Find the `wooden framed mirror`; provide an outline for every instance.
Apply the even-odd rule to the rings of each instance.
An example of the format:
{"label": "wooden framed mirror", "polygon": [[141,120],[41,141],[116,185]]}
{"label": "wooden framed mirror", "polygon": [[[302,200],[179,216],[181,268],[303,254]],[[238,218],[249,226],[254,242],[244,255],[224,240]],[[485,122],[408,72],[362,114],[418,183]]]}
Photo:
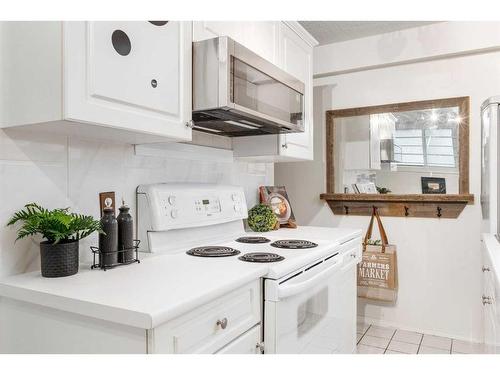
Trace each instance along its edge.
{"label": "wooden framed mirror", "polygon": [[348,214],[369,215],[376,206],[381,215],[392,216],[457,217],[466,205],[472,203],[474,198],[469,192],[469,97],[450,98],[401,103],[326,111],[326,178],[327,192],[321,195],[336,214]]}

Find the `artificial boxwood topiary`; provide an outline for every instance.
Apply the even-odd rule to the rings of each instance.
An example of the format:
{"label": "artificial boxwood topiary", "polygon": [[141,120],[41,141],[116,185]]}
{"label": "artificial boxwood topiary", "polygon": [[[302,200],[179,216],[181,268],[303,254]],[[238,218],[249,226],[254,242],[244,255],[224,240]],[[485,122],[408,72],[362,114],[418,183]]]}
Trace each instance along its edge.
{"label": "artificial boxwood topiary", "polygon": [[251,229],[256,232],[264,232],[272,230],[275,228],[277,222],[277,218],[272,209],[268,206],[264,204],[258,204],[248,211],[248,224]]}

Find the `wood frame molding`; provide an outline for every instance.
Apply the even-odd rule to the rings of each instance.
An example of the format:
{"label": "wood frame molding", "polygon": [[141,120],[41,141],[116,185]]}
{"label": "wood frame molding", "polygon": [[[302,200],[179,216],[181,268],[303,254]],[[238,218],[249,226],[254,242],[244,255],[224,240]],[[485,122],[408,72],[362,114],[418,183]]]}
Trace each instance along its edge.
{"label": "wood frame molding", "polygon": [[[370,215],[374,205],[369,204],[377,202],[377,206],[383,209],[378,213],[388,216],[409,216],[430,217],[429,211],[440,213],[437,217],[442,217],[440,205],[453,205],[456,215],[444,217],[457,217],[466,205],[474,203],[474,196],[469,193],[469,139],[470,97],[454,97],[442,99],[397,103],[382,105],[326,111],[326,194],[321,194],[320,198],[327,201],[336,214],[341,214],[338,201],[342,204],[346,215],[349,211],[348,205],[358,208],[354,212],[360,215]],[[358,116],[390,112],[398,112],[422,109],[442,108],[458,106],[461,119],[459,126],[459,194],[434,195],[420,194],[349,194],[335,193],[335,118]],[[420,210],[413,210],[416,214],[408,215],[409,205],[418,205]],[[431,205],[428,211],[420,206]]]}

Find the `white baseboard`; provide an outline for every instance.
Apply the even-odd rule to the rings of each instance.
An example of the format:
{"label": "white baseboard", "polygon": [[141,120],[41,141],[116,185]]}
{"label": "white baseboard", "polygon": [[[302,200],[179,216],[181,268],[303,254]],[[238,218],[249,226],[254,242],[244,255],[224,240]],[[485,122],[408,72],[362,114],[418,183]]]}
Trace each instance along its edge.
{"label": "white baseboard", "polygon": [[366,324],[373,324],[378,326],[385,327],[398,328],[396,329],[411,331],[431,335],[446,337],[454,339],[459,340],[477,343],[482,343],[485,341],[477,338],[472,338],[459,335],[451,334],[449,332],[445,332],[437,330],[423,330],[420,328],[402,324],[390,321],[383,320],[367,317],[361,316],[357,317],[358,322],[362,322]]}

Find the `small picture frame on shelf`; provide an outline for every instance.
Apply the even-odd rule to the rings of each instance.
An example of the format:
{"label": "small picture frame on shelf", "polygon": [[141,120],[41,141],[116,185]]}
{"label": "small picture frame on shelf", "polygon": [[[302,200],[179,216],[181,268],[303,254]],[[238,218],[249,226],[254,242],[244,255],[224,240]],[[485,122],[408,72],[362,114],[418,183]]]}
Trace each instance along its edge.
{"label": "small picture frame on shelf", "polygon": [[375,183],[371,182],[367,182],[369,183],[359,183],[353,184],[353,187],[357,193],[366,194],[377,194],[378,192]]}
{"label": "small picture frame on shelf", "polygon": [[446,194],[446,183],[445,178],[437,177],[421,177],[422,193],[423,194]]}

